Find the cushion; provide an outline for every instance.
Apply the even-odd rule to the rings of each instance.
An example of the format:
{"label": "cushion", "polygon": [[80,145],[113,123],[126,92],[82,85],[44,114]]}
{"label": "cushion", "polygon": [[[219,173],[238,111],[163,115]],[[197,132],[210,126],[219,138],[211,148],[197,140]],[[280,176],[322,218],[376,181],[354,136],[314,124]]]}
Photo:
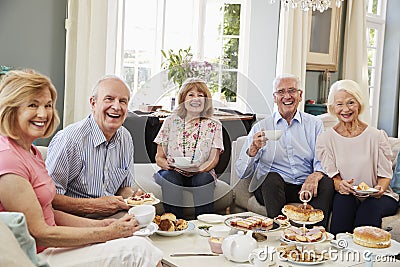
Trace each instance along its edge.
{"label": "cushion", "polygon": [[[49,266],[48,264],[42,261],[37,257],[36,250],[36,243],[34,239],[28,231],[24,214],[17,212],[0,212],[0,219],[9,229],[13,234],[15,239],[18,243],[20,248],[30,260],[36,266]],[[16,266],[30,266],[26,265],[22,264]],[[25,257],[21,257],[22,260]]]}
{"label": "cushion", "polygon": [[0,218],[0,249],[1,253],[0,260],[0,266],[24,266],[31,267],[35,266],[30,260],[20,246],[14,235],[4,222]]}

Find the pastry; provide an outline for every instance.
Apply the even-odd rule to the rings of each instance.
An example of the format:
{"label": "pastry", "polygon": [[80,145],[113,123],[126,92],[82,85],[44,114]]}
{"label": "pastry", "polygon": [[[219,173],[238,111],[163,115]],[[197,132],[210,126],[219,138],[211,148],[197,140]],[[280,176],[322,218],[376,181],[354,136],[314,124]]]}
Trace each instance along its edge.
{"label": "pastry", "polygon": [[161,215],[161,220],[167,219],[173,222],[177,221],[176,220],[176,216],[172,213],[165,213]]}
{"label": "pastry", "polygon": [[358,244],[365,247],[374,248],[386,248],[391,246],[391,234],[388,232],[382,229],[376,227],[368,226],[362,226],[354,229],[353,235],[353,239],[354,243]]}
{"label": "pastry", "polygon": [[167,219],[161,219],[160,224],[158,225],[160,230],[163,231],[175,231],[175,227],[174,223]]}
{"label": "pastry", "polygon": [[363,190],[364,191],[369,189],[370,188],[365,182],[361,182],[357,187],[358,190]]}
{"label": "pastry", "polygon": [[186,220],[182,219],[177,219],[176,222],[175,226],[176,230],[180,231],[183,230],[187,229],[188,225],[188,222]]}
{"label": "pastry", "polygon": [[154,195],[151,193],[147,193],[137,196],[132,196],[127,199],[127,204],[132,205],[133,205],[152,204],[155,199]]}
{"label": "pastry", "polygon": [[296,206],[288,204],[283,207],[283,211],[282,212],[290,219],[295,221],[308,222],[306,221],[314,222],[321,221],[324,217],[322,210],[316,209],[309,205],[308,204],[305,208],[303,204],[296,207]]}
{"label": "pastry", "polygon": [[322,221],[324,217],[324,215],[322,211],[323,210],[315,209],[310,211],[308,221],[313,222],[315,222]]}

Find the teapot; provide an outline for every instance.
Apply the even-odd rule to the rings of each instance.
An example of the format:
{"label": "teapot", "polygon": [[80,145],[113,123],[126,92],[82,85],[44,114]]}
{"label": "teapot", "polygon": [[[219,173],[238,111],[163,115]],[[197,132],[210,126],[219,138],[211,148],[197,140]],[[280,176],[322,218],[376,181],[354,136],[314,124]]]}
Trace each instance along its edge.
{"label": "teapot", "polygon": [[229,260],[240,263],[248,261],[249,254],[255,249],[257,248],[257,242],[252,236],[252,231],[247,231],[247,235],[242,231],[237,232],[239,233],[229,236],[223,240],[222,245],[222,251],[224,256]]}

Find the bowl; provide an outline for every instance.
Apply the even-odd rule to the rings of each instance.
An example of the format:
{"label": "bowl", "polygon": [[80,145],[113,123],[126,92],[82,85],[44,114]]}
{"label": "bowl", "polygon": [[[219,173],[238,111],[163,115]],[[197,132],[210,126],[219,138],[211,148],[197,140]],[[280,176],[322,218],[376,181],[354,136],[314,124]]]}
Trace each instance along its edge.
{"label": "bowl", "polygon": [[264,133],[268,140],[277,140],[281,137],[283,132],[281,131],[283,130],[265,130]]}
{"label": "bowl", "polygon": [[218,226],[214,226],[210,227],[208,231],[211,237],[220,237],[224,238],[230,235],[231,228],[225,225],[220,225]]}
{"label": "bowl", "polygon": [[139,205],[141,206],[136,206],[129,209],[128,213],[135,216],[135,218],[138,222],[139,223],[139,227],[145,227],[151,223],[155,217],[155,215],[156,211],[154,206],[150,205]]}
{"label": "bowl", "polygon": [[191,157],[174,157],[174,162],[177,167],[187,167],[191,165],[192,165],[191,159],[192,161]]}
{"label": "bowl", "polygon": [[219,237],[210,237],[208,240],[208,242],[210,246],[210,248],[213,253],[222,254],[222,243],[224,239],[225,238]]}

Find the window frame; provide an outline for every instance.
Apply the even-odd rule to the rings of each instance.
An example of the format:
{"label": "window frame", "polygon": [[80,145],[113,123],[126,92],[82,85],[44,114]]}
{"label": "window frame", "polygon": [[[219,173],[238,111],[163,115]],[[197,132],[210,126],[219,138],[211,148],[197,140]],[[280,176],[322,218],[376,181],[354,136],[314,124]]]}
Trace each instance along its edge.
{"label": "window frame", "polygon": [[[381,90],[381,77],[383,57],[384,40],[386,19],[386,12],[387,0],[377,0],[378,2],[377,10],[378,16],[367,12],[366,17],[366,26],[367,30],[366,35],[367,36],[369,29],[376,29],[378,34],[376,37],[376,48],[370,47],[367,39],[367,53],[371,48],[376,50],[375,64],[371,67],[374,68],[374,74],[372,78],[368,77],[368,80],[374,81],[373,86],[368,83],[369,93],[372,89],[372,95],[370,95],[368,111],[370,112],[371,118],[371,126],[377,127],[379,114],[379,101]],[[367,8],[369,3],[371,4],[374,0],[367,0]],[[367,69],[371,69],[370,65]]]}
{"label": "window frame", "polygon": [[[151,70],[151,77],[163,71],[161,64],[163,60],[161,50],[165,48],[165,31],[164,27],[166,15],[166,10],[167,0],[156,0],[157,6],[156,26],[155,49],[152,59]],[[204,26],[206,22],[206,13],[207,3],[203,0],[193,0],[193,10],[196,11],[196,18],[193,23],[193,39],[192,52],[194,56],[194,60],[204,60],[205,49],[204,46],[205,39],[204,32]],[[238,55],[238,64],[237,69],[232,69],[238,73],[243,73],[244,66],[243,65],[245,53],[243,48],[245,33],[246,4],[246,0],[223,0],[220,4],[241,4],[240,18],[241,18],[240,32],[238,38],[239,42]],[[126,0],[123,0],[122,8],[120,12],[121,22],[119,37],[121,41],[119,47],[120,51],[118,53],[120,57],[117,56],[117,61],[115,73],[123,76],[124,62],[124,54],[125,50],[123,45],[125,17]],[[221,52],[220,57],[220,63],[223,58],[223,40],[226,36],[221,34],[221,42],[220,48]],[[238,102],[238,98],[236,98],[236,102],[228,102],[228,106],[235,106]],[[136,93],[138,88],[139,87],[135,86],[131,89],[133,93]],[[134,67],[136,72],[141,65],[139,65]],[[235,95],[239,95],[239,88],[238,89]],[[138,84],[137,78],[133,83]],[[221,92],[221,86],[217,89]],[[227,70],[221,71],[231,71],[231,69]],[[237,83],[239,87],[239,80]]]}

